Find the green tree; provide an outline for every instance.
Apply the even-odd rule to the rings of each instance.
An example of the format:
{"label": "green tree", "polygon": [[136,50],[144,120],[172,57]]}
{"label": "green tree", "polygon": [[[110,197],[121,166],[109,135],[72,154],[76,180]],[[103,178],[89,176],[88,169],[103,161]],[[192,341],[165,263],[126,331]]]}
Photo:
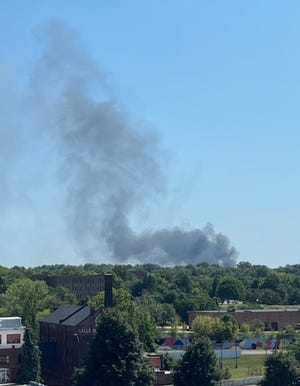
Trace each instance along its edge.
{"label": "green tree", "polygon": [[0,294],[5,292],[5,284],[4,280],[1,276],[0,274]]}
{"label": "green tree", "polygon": [[280,283],[280,282],[279,278],[277,274],[273,272],[271,272],[267,274],[263,280],[261,287],[263,289],[269,289],[276,292],[278,291],[278,287]]}
{"label": "green tree", "polygon": [[292,354],[298,363],[299,365],[300,363],[300,342],[298,341],[297,340],[295,344],[291,344],[289,347]]}
{"label": "green tree", "polygon": [[213,318],[209,316],[203,315],[199,316],[198,316],[193,320],[192,325],[191,327],[193,332],[199,336],[205,336],[209,337],[211,334],[213,327]]}
{"label": "green tree", "polygon": [[155,344],[155,340],[157,332],[156,325],[153,317],[151,314],[152,308],[152,300],[148,297],[142,297],[137,300],[133,299],[128,290],[120,289],[114,292],[116,306],[126,317],[128,322],[137,333],[138,333],[139,339],[143,345],[144,350],[149,351],[154,351],[156,346]]}
{"label": "green tree", "polygon": [[88,300],[87,304],[90,306],[99,307],[104,307],[104,300],[105,294],[104,296],[104,291],[100,291],[102,292],[99,292]]}
{"label": "green tree", "polygon": [[76,304],[77,300],[76,295],[69,290],[69,289],[62,286],[58,286],[54,288],[51,288],[50,291],[52,291],[53,295],[53,300],[56,304],[67,303],[72,304]]}
{"label": "green tree", "polygon": [[256,296],[260,303],[265,304],[271,305],[274,304],[280,304],[282,303],[282,299],[279,293],[275,291],[268,288],[263,288],[265,289],[258,289],[255,296]]}
{"label": "green tree", "polygon": [[30,381],[41,382],[40,351],[38,347],[30,330],[26,328],[24,336],[24,343],[22,347],[22,352],[21,371],[19,377],[19,382],[28,384]]}
{"label": "green tree", "polygon": [[246,292],[244,284],[240,280],[233,277],[225,277],[220,281],[216,291],[216,296],[220,298],[222,301],[229,300],[242,300],[245,298]]}
{"label": "green tree", "polygon": [[178,364],[178,359],[177,359],[172,355],[167,352],[164,356],[163,361],[163,366],[165,370],[167,370],[174,371]]}
{"label": "green tree", "polygon": [[190,386],[208,386],[217,385],[220,378],[220,373],[217,367],[217,359],[214,351],[208,338],[204,337],[198,337],[192,344],[184,354],[174,374],[174,386],[186,386],[187,384]]}
{"label": "green tree", "polygon": [[289,353],[281,352],[275,352],[266,358],[265,363],[266,370],[265,375],[261,382],[261,386],[288,386],[297,385],[296,364],[295,359]]}
{"label": "green tree", "polygon": [[100,318],[95,339],[92,343],[87,363],[82,373],[78,375],[74,383],[78,386],[103,386],[149,386],[154,384],[154,372],[152,367],[143,356],[142,346],[135,331],[129,324],[124,313],[116,309],[104,310]]}
{"label": "green tree", "polygon": [[155,340],[157,333],[156,326],[150,313],[147,309],[140,305],[136,305],[134,314],[133,315],[136,320],[132,320],[132,326],[134,327],[138,334],[139,339],[143,345],[144,350],[149,351],[155,351],[156,347]]}
{"label": "green tree", "polygon": [[224,315],[219,319],[221,319],[223,326],[222,324],[221,336],[219,337],[217,337],[217,339],[226,340],[231,340],[231,339],[236,337],[237,336],[238,328],[238,324],[234,318],[230,315]]}
{"label": "green tree", "polygon": [[264,326],[264,322],[260,319],[257,318],[253,320],[252,325],[254,330],[258,330],[260,331],[264,330],[265,324]]}
{"label": "green tree", "polygon": [[229,340],[236,336],[237,330],[237,323],[232,317],[225,315],[222,318],[203,315],[204,316],[197,316],[194,320],[192,324],[192,330],[199,336],[206,336],[214,340],[221,340],[219,341]]}
{"label": "green tree", "polygon": [[48,306],[53,300],[48,287],[44,281],[33,281],[27,278],[17,280],[12,284],[8,288],[4,295],[1,296],[2,310],[8,315],[21,317],[23,324],[33,332],[36,333],[38,329],[37,313],[42,310],[48,307]]}
{"label": "green tree", "polygon": [[249,338],[250,336],[251,329],[250,328],[249,324],[246,323],[246,322],[242,322],[244,323],[241,323],[239,330],[239,335],[243,338]]}
{"label": "green tree", "polygon": [[190,291],[191,293],[191,278],[189,274],[185,271],[179,271],[176,276],[175,278],[175,282],[178,287],[181,291],[189,293]]}

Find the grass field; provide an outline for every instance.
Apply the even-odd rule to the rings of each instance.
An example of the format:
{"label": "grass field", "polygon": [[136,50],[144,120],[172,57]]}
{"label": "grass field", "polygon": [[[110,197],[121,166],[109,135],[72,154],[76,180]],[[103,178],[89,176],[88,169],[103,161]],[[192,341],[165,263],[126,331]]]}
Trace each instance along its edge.
{"label": "grass field", "polygon": [[242,378],[253,376],[257,376],[264,375],[264,366],[265,354],[262,353],[261,355],[243,355],[239,358],[237,358],[237,369],[236,366],[236,359],[223,359],[223,369],[228,368],[231,375],[231,379]]}

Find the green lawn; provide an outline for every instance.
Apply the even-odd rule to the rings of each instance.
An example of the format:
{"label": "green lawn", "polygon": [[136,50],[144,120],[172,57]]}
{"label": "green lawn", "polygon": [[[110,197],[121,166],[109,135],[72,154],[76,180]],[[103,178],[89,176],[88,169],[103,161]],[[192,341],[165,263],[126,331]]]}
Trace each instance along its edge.
{"label": "green lawn", "polygon": [[228,368],[230,369],[231,379],[242,378],[253,376],[257,376],[264,375],[264,366],[265,354],[262,353],[261,355],[243,355],[239,358],[237,358],[237,369],[236,366],[236,359],[223,359],[223,369]]}

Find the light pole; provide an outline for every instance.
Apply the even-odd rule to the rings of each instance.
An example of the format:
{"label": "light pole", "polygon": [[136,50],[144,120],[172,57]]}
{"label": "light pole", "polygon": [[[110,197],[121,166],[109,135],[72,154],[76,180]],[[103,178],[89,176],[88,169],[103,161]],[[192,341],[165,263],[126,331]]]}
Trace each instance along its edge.
{"label": "light pole", "polygon": [[221,341],[221,369],[223,369],[223,341]]}
{"label": "light pole", "polygon": [[235,339],[235,368],[238,368],[237,355],[237,339]]}
{"label": "light pole", "polygon": [[217,346],[220,350],[220,359],[219,361],[220,369],[224,368],[223,367],[223,340],[219,339],[216,342],[216,348]]}
{"label": "light pole", "polygon": [[77,366],[79,369],[80,365],[80,339],[78,334],[76,333],[75,333],[72,335],[76,338],[78,350],[78,366]]}

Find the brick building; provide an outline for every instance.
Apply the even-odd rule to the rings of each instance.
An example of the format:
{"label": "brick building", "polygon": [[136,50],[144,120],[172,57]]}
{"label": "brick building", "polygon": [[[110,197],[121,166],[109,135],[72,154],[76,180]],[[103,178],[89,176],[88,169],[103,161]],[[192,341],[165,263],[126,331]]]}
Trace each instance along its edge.
{"label": "brick building", "polygon": [[157,386],[162,386],[173,385],[173,373],[170,371],[162,369],[164,368],[164,356],[163,354],[151,353],[153,354],[148,353],[146,356],[149,362],[154,368],[155,378],[154,385]]}
{"label": "brick building", "polygon": [[[87,306],[82,306],[67,304],[62,304],[51,314],[43,318],[40,324],[40,347],[42,354],[41,366],[42,368],[42,376],[48,386],[71,386],[74,369],[80,367],[80,364],[84,362],[88,355],[90,345],[95,336],[96,332],[97,321],[102,311],[98,308]],[[104,277],[105,300],[104,298],[105,307],[110,307],[113,305],[112,284],[112,275],[107,273]]]}
{"label": "brick building", "polygon": [[22,324],[20,317],[2,317],[0,320],[0,383],[9,382],[15,382],[20,368],[21,348],[23,343],[25,328]]}
{"label": "brick building", "polygon": [[188,314],[189,325],[191,325],[194,319],[198,316],[204,315],[214,317],[220,317],[224,315],[230,315],[237,321],[239,325],[245,322],[251,326],[249,327],[254,327],[258,320],[262,322],[264,325],[265,330],[275,330],[284,329],[289,326],[296,327],[300,322],[300,309],[254,309],[252,310],[234,310],[230,312],[228,311],[189,311]]}
{"label": "brick building", "polygon": [[97,318],[100,314],[100,309],[87,306],[80,306],[67,304],[63,304],[56,309],[53,313],[45,317],[40,323],[40,347],[42,354],[42,376],[46,384],[58,386],[62,385],[67,386],[71,386],[74,368],[79,367],[82,362],[87,358],[90,344],[96,333]]}
{"label": "brick building", "polygon": [[[82,299],[94,296],[100,292],[105,291],[105,278],[110,274],[103,274],[81,275],[55,275],[51,276],[41,274],[43,275],[34,275],[33,278],[35,280],[40,280],[45,281],[48,286],[55,287],[61,286],[66,288],[76,295],[77,299]],[[131,273],[139,280],[144,280],[148,275],[147,271],[141,270],[136,270]]]}
{"label": "brick building", "polygon": [[70,290],[70,292],[74,293],[78,299],[86,298],[87,297],[91,297],[104,290],[105,282],[105,275],[100,274],[98,275],[55,275],[51,276],[45,275],[38,275],[34,276],[34,280],[41,280],[45,281],[48,286],[55,287],[61,286],[66,288]]}

